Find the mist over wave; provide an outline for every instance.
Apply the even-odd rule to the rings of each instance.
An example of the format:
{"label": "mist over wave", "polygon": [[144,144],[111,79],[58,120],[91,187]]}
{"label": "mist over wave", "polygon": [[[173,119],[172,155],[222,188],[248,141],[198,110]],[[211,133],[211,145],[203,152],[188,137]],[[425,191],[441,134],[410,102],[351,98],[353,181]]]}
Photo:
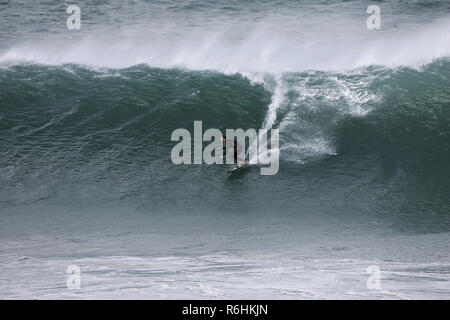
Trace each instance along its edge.
{"label": "mist over wave", "polygon": [[243,39],[233,39],[239,35],[216,33],[212,33],[207,30],[185,35],[177,41],[171,34],[152,38],[129,38],[125,35],[116,37],[89,36],[80,40],[43,41],[38,43],[20,44],[6,50],[0,56],[0,63],[28,62],[43,64],[58,65],[72,63],[95,67],[123,68],[144,63],[154,67],[165,68],[181,67],[196,70],[216,70],[228,73],[243,72],[270,72],[274,73],[310,70],[324,70],[343,71],[371,65],[378,65],[390,67],[407,66],[418,67],[450,54],[450,21],[446,20],[420,29],[398,34],[391,33],[380,39],[374,39],[370,36],[353,39],[334,38],[332,34],[329,39],[317,39],[309,41],[299,40],[282,32],[264,31],[256,30]]}
{"label": "mist over wave", "polygon": [[[382,15],[383,30],[369,30],[366,25],[365,3],[353,3],[318,11],[321,5],[307,2],[289,2],[279,9],[267,3],[253,4],[239,5],[233,2],[229,7],[212,2],[203,7],[195,5],[187,15],[182,4],[180,9],[175,5],[162,8],[155,4],[148,4],[143,12],[128,10],[123,7],[104,7],[104,14],[111,18],[125,16],[138,21],[134,24],[109,20],[101,16],[95,18],[88,16],[92,13],[87,10],[86,26],[74,33],[64,29],[63,18],[51,34],[39,32],[35,37],[5,41],[0,51],[0,63],[33,63],[59,65],[71,63],[93,67],[124,68],[140,64],[161,68],[186,68],[194,70],[215,70],[226,73],[265,72],[277,73],[309,70],[342,71],[373,65],[392,67],[405,66],[418,67],[450,54],[450,19],[445,13],[449,7],[442,4],[441,13],[423,21],[417,19],[419,8],[395,6],[395,2],[385,4]],[[144,13],[149,14],[147,19],[140,18]],[[233,6],[237,6],[239,11],[233,10]],[[388,11],[391,6],[396,11]]]}

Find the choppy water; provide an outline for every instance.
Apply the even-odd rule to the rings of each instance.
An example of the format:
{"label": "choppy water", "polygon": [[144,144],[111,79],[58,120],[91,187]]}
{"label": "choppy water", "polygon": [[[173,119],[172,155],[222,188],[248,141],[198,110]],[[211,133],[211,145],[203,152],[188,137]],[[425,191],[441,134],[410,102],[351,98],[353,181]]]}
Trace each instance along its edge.
{"label": "choppy water", "polygon": [[[0,298],[231,298],[449,298],[450,172],[450,3],[446,1],[380,1],[382,30],[368,30],[366,25],[368,1],[80,1],[82,29],[66,29],[66,4],[43,1],[1,1],[0,6]],[[179,128],[192,129],[193,120],[203,120],[203,128],[280,128],[280,172],[274,176],[260,176],[257,166],[230,177],[225,166],[191,165],[174,166],[170,159],[172,130]],[[66,289],[66,268],[73,263],[82,267],[82,289]],[[381,290],[367,290],[367,266],[378,265],[381,270]]]}

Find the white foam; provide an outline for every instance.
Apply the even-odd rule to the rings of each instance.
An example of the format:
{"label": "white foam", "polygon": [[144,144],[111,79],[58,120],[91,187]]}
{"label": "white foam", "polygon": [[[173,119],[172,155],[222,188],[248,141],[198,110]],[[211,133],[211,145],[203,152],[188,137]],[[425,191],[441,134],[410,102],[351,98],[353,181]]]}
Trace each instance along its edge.
{"label": "white foam", "polygon": [[[353,69],[371,65],[380,65],[390,67],[404,66],[419,67],[438,58],[450,56],[450,19],[445,19],[423,26],[417,26],[401,30],[379,30],[370,32],[362,25],[349,30],[346,37],[338,36],[337,31],[330,31],[331,27],[324,32],[313,29],[308,31],[299,21],[297,33],[287,32],[289,25],[283,25],[283,21],[268,21],[246,26],[248,30],[224,26],[220,29],[207,26],[199,26],[194,30],[167,29],[158,33],[154,32],[138,34],[134,31],[123,30],[118,34],[87,33],[80,39],[74,39],[70,36],[57,40],[50,38],[39,41],[22,41],[4,50],[0,55],[0,63],[33,63],[55,65],[72,63],[95,67],[122,68],[144,63],[154,67],[167,68],[181,67],[198,70],[212,69],[227,73],[263,72],[276,73],[310,70],[340,71]],[[325,22],[318,21],[322,26]]]}

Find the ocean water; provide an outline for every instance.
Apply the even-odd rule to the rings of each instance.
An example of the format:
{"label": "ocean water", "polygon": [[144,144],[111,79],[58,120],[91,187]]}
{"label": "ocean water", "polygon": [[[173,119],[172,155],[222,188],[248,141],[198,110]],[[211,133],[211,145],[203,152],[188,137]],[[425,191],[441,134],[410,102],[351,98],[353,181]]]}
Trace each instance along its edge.
{"label": "ocean water", "polygon": [[[81,30],[67,29],[67,4],[59,1],[0,1],[0,299],[102,299],[107,298],[166,299],[253,299],[450,299],[450,1],[399,1],[263,1],[202,0],[180,1],[75,1],[81,10]],[[280,171],[274,176],[261,176],[257,164],[230,177],[224,165],[174,165],[171,160],[171,132],[178,128],[192,129],[194,120],[203,120],[203,128],[278,128],[280,132]],[[381,10],[381,30],[369,30],[366,25],[368,5],[377,4]],[[80,267],[81,288],[68,289],[68,266]],[[377,288],[367,285],[373,266],[379,270]]]}

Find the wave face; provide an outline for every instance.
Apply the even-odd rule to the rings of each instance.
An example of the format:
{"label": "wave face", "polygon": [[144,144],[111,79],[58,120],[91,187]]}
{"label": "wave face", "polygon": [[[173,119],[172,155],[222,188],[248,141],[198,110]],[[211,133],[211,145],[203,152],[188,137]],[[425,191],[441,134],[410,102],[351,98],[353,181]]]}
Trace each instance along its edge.
{"label": "wave face", "polygon": [[[390,200],[372,199],[374,208],[398,205],[401,212],[405,212],[405,198],[413,194],[419,204],[407,204],[425,220],[429,211],[448,214],[450,121],[448,79],[450,75],[450,62],[444,58],[420,69],[371,67],[345,74],[315,71],[277,75],[267,74],[256,82],[238,74],[228,75],[211,71],[193,71],[177,69],[157,69],[142,65],[125,69],[96,71],[74,65],[54,66],[27,65],[9,67],[0,71],[1,160],[0,164],[3,205],[10,206],[45,201],[52,203],[71,203],[105,201],[136,201],[162,207],[197,206],[200,198],[207,210],[216,209],[218,200],[226,209],[235,202],[224,197],[216,178],[225,179],[222,166],[176,166],[171,163],[170,153],[174,143],[170,141],[171,132],[178,128],[192,129],[194,120],[203,120],[203,128],[250,128],[275,127],[280,129],[281,171],[273,179],[251,178],[249,182],[255,191],[246,202],[257,207],[270,199],[270,206],[280,205],[298,188],[302,189],[308,180],[338,185],[349,178],[356,186],[363,184],[367,190],[361,191],[367,197],[379,192]],[[274,190],[267,189],[274,179],[282,184]],[[296,201],[289,200],[286,210],[295,209]],[[338,197],[351,191],[344,188]],[[194,185],[190,183],[195,179],[201,179]],[[164,193],[168,186],[172,193]],[[396,196],[388,197],[395,190]],[[422,209],[422,201],[428,204]]]}

